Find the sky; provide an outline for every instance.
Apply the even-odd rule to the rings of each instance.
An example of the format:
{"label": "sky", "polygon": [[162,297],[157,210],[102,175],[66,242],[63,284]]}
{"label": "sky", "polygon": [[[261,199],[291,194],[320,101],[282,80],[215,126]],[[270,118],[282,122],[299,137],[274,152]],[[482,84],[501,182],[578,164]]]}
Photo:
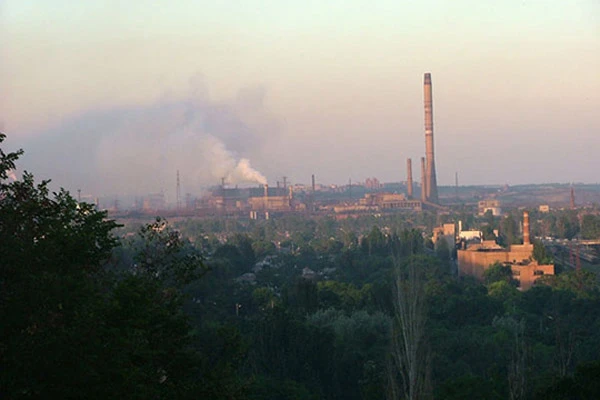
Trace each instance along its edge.
{"label": "sky", "polygon": [[[174,190],[177,169],[185,192],[195,193],[226,176],[230,184],[257,183],[262,174],[271,184],[285,176],[293,183],[309,183],[312,173],[320,183],[358,182],[373,176],[386,183],[406,180],[406,158],[412,158],[414,167],[424,153],[423,100],[423,73],[432,73],[435,151],[438,184],[453,185],[457,172],[460,184],[513,184],[563,182],[600,183],[600,4],[597,0],[479,1],[240,0],[198,1],[0,0],[0,129],[8,134],[6,147],[26,150],[20,166],[71,190],[94,194],[141,194]],[[240,162],[251,171],[249,175],[240,170]]]}

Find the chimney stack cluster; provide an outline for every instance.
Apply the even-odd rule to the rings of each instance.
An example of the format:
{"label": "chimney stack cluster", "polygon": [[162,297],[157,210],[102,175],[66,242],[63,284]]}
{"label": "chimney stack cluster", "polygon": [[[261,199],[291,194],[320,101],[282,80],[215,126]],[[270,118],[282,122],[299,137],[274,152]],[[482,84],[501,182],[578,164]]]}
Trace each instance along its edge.
{"label": "chimney stack cluster", "polygon": [[[425,157],[421,158],[421,202],[438,203],[438,194],[436,173],[434,151],[433,124],[433,111],[432,88],[431,73],[424,73],[424,115],[425,137]],[[413,195],[412,162],[409,157],[407,160],[407,197],[412,199]]]}

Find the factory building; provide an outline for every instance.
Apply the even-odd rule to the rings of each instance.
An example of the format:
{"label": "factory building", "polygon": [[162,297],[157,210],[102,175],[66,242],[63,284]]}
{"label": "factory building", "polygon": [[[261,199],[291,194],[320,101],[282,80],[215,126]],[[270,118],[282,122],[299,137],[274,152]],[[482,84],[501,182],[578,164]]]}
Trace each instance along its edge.
{"label": "factory building", "polygon": [[381,210],[403,210],[420,211],[422,208],[422,203],[419,201],[407,199],[403,194],[385,193],[367,193],[363,198],[359,200],[359,205],[376,207]]}
{"label": "factory building", "polygon": [[264,185],[264,189],[263,196],[257,197],[249,197],[248,202],[249,206],[252,211],[266,211],[285,212],[294,210],[294,203],[292,187],[289,187],[287,195],[281,195],[281,191],[279,190],[275,193],[270,193],[268,185]]}
{"label": "factory building", "polygon": [[216,213],[217,214],[245,214],[250,211],[271,212],[282,212],[301,211],[306,209],[305,205],[299,202],[294,198],[292,186],[271,188],[267,185],[253,188],[226,188],[222,184],[210,194],[197,203],[196,211],[201,211],[206,214]]}
{"label": "factory building", "polygon": [[382,188],[383,186],[377,178],[373,177],[371,178],[367,178],[365,181],[364,187],[367,189],[372,190],[377,190]]}
{"label": "factory building", "polygon": [[447,244],[448,244],[448,248],[454,248],[456,240],[456,228],[454,223],[448,223],[438,227],[434,227],[433,230],[432,240],[434,244],[439,240],[446,240]]}
{"label": "factory building", "polygon": [[359,199],[357,203],[335,205],[332,210],[337,214],[343,214],[367,212],[396,211],[421,211],[423,204],[421,201],[408,199],[403,194],[380,192],[376,193],[366,193],[363,198]]}
{"label": "factory building", "polygon": [[539,277],[546,275],[554,275],[555,272],[554,265],[540,265],[532,258],[533,252],[533,245],[530,241],[529,234],[529,216],[527,212],[524,212],[523,219],[523,244],[519,245],[512,245],[507,249],[501,247],[492,240],[483,241],[479,243],[469,245],[466,249],[461,249],[457,251],[459,275],[470,275],[482,280],[485,272],[492,264],[499,263],[510,266],[514,279],[518,281],[521,290],[526,290],[530,288]]}

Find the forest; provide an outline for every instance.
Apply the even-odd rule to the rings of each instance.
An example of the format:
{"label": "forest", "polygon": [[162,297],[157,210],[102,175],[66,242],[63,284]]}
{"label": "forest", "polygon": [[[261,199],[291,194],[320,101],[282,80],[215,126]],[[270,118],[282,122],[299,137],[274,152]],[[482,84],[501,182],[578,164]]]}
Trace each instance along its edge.
{"label": "forest", "polygon": [[[503,265],[490,267],[483,282],[457,276],[452,249],[442,246],[434,247],[418,227],[437,223],[435,215],[399,215],[344,221],[298,215],[257,222],[219,219],[168,221],[158,218],[149,223],[121,225],[90,204],[78,202],[67,191],[50,192],[48,181],[37,182],[30,172],[14,182],[7,173],[16,167],[21,151],[5,153],[0,146],[0,396],[4,399],[114,399],[413,399],[600,399],[600,291],[596,274],[583,270],[564,270],[555,276],[546,276],[529,291],[520,291]],[[592,235],[598,222],[589,219],[584,230]]]}

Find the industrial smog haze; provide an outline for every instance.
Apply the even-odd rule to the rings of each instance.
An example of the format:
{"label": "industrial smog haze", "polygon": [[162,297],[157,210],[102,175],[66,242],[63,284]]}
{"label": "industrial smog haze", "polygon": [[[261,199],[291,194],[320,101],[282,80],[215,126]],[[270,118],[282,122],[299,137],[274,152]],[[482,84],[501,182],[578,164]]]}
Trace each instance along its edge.
{"label": "industrial smog haze", "polygon": [[[288,177],[292,183],[309,183],[314,173],[322,183],[358,182],[375,175],[383,182],[405,182],[410,158],[415,182],[419,181],[419,160],[426,157],[427,196],[436,201],[438,185],[454,185],[457,174],[462,185],[568,182],[597,183],[600,166],[600,6],[597,1],[427,1],[411,2],[385,1],[213,1],[206,2],[84,1],[0,1],[0,130],[7,132],[7,147],[26,149],[20,168],[33,171],[38,178],[52,178],[57,185],[91,195],[140,195],[162,191],[174,198],[176,172],[180,173],[182,192],[197,194],[224,178],[229,185],[254,186]],[[434,106],[429,129],[427,121],[427,77]]]}

